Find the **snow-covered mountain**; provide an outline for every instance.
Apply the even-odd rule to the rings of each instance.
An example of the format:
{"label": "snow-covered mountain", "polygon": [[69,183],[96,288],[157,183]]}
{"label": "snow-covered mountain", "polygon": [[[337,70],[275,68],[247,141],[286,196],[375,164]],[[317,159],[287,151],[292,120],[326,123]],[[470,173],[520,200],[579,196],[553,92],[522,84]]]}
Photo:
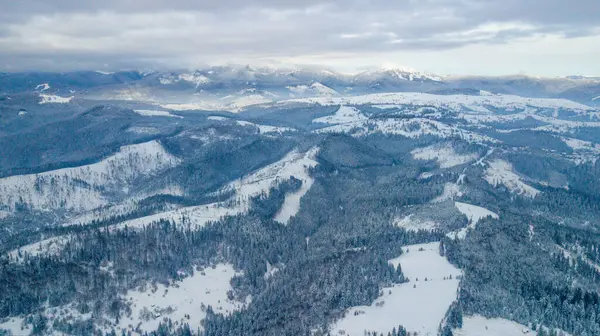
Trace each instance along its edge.
{"label": "snow-covered mountain", "polygon": [[[190,70],[136,72],[79,72],[55,74],[51,73],[24,73],[0,74],[0,94],[35,92],[62,97],[72,96],[93,99],[127,99],[131,97],[143,97],[147,101],[183,104],[212,105],[221,98],[237,95],[251,89],[268,91],[273,94],[270,101],[314,96],[357,95],[386,92],[420,92],[442,94],[462,93],[470,94],[481,90],[497,94],[509,94],[542,98],[564,98],[590,105],[600,104],[600,87],[600,80],[592,77],[574,76],[555,78],[544,78],[522,75],[494,77],[486,76],[444,76],[407,68],[390,68],[368,71],[352,75],[344,74],[329,70],[304,68],[255,67],[248,66],[216,66]],[[198,98],[193,101],[188,97],[193,94]]]}
{"label": "snow-covered mountain", "polygon": [[461,78],[442,77],[407,69],[375,71],[351,76],[324,70],[239,67],[211,67],[206,69],[133,73],[2,74],[0,104],[0,333],[47,335],[250,335],[377,335],[462,336],[533,334],[600,335],[600,251],[600,108],[590,103],[600,101],[594,78],[543,79],[525,76]]}

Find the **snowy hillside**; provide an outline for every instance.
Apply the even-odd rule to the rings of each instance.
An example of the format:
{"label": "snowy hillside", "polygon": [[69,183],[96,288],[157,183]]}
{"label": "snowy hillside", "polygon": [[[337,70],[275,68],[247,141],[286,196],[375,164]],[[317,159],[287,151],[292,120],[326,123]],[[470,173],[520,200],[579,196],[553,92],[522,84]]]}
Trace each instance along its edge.
{"label": "snowy hillside", "polygon": [[440,122],[435,120],[420,118],[403,119],[401,118],[381,118],[365,119],[362,114],[355,114],[354,116],[346,114],[340,117],[335,116],[319,118],[322,120],[329,120],[336,124],[336,120],[342,120],[345,122],[316,130],[317,133],[348,133],[356,137],[361,137],[376,133],[395,135],[400,135],[409,138],[418,138],[427,135],[436,136],[442,138],[459,138],[469,142],[478,143],[496,143],[498,140],[479,134]]}
{"label": "snowy hillside", "polygon": [[276,220],[285,225],[298,211],[301,197],[306,193],[312,184],[312,179],[308,174],[308,170],[318,164],[314,159],[318,152],[318,148],[314,148],[302,154],[295,150],[289,153],[283,158],[225,186],[222,191],[233,191],[234,195],[230,199],[220,202],[205,205],[188,207],[131,220],[121,223],[113,228],[118,229],[126,226],[130,228],[140,228],[160,219],[170,220],[181,226],[201,227],[211,221],[215,221],[225,216],[232,216],[249,211],[250,198],[269,192],[270,188],[275,187],[278,182],[289,180],[292,176],[303,181],[303,185],[299,191],[286,195],[283,207],[276,216]]}
{"label": "snowy hillside", "polygon": [[313,103],[324,105],[335,105],[339,104],[356,105],[363,105],[367,104],[378,105],[403,105],[428,106],[440,108],[444,108],[455,111],[469,110],[484,113],[493,113],[487,107],[499,108],[509,110],[524,110],[528,108],[542,108],[546,109],[565,108],[581,112],[596,110],[589,106],[563,99],[528,98],[524,97],[509,95],[478,96],[470,95],[438,95],[415,92],[397,92],[391,93],[371,94],[367,95],[344,97],[320,97],[299,99],[284,101],[279,104],[298,102]]}
{"label": "snowy hillside", "polygon": [[492,161],[486,169],[484,178],[487,182],[496,187],[502,185],[507,188],[510,192],[527,197],[536,197],[540,192],[540,191],[524,183],[519,175],[515,173],[510,163],[503,160],[498,159]]}
{"label": "snowy hillside", "polygon": [[115,154],[97,163],[78,167],[55,170],[37,174],[19,175],[0,179],[0,205],[13,212],[17,206],[24,206],[37,210],[62,210],[78,212],[94,209],[107,204],[105,192],[111,190],[126,193],[131,183],[137,178],[154,174],[162,170],[178,165],[180,160],[167,152],[158,141],[152,141],[135,145],[124,146]]}

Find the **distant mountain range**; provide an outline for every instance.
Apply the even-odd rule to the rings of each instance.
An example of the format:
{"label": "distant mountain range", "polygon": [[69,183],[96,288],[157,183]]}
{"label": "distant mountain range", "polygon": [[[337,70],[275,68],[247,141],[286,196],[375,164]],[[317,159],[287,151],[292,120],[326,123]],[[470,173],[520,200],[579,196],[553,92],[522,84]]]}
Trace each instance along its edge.
{"label": "distant mountain range", "polygon": [[543,98],[563,98],[594,106],[600,104],[600,78],[577,76],[554,78],[543,78],[521,75],[495,77],[485,76],[441,76],[409,69],[384,69],[349,75],[327,70],[319,70],[299,68],[289,69],[266,67],[238,66],[216,66],[203,69],[166,71],[124,71],[111,73],[100,71],[81,71],[57,73],[34,72],[12,73],[0,73],[0,95],[6,95],[36,92],[64,97],[71,96],[99,100],[129,100],[177,104],[193,104],[207,108],[227,106],[230,110],[242,106],[288,99],[321,96],[348,96],[387,92],[419,92],[439,94],[478,94],[482,91],[498,94],[507,94]]}

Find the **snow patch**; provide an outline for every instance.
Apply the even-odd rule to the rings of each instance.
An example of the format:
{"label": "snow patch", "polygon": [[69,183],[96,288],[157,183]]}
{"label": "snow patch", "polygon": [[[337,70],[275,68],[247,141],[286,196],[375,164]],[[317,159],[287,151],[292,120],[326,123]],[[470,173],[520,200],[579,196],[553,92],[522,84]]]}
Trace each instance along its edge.
{"label": "snow patch", "polygon": [[399,263],[405,276],[410,282],[395,285],[391,287],[382,288],[382,295],[369,305],[352,307],[345,312],[345,316],[333,324],[331,330],[331,335],[363,336],[365,331],[373,331],[386,335],[399,325],[403,325],[409,332],[417,332],[422,336],[437,336],[438,328],[452,302],[456,300],[461,272],[439,254],[439,242],[407,246],[403,248],[404,252],[401,256],[389,261],[395,268]]}
{"label": "snow patch", "polygon": [[10,335],[29,335],[31,327],[24,323],[24,318],[20,317],[10,317],[6,322],[0,323],[0,330],[8,330]]}
{"label": "snow patch", "polygon": [[40,84],[35,87],[35,90],[39,90],[39,92],[42,92],[47,90],[50,89],[50,85],[46,83],[42,84]]}
{"label": "snow patch", "polygon": [[456,183],[445,183],[444,185],[444,189],[441,195],[437,197],[430,202],[435,203],[437,203],[449,200],[453,200],[455,197],[459,197],[463,196],[463,193],[460,186]]}
{"label": "snow patch", "polygon": [[133,111],[139,115],[152,117],[155,116],[163,117],[167,117],[184,118],[181,116],[175,115],[168,112],[169,111],[153,110],[147,110],[139,109]]}
{"label": "snow patch", "polygon": [[241,120],[237,120],[225,117],[219,116],[209,116],[206,120],[226,122],[232,121],[241,126],[253,127],[257,129],[260,134],[273,133],[279,133],[290,132],[297,131],[293,128],[276,126],[256,124],[251,122]]}
{"label": "snow patch", "polygon": [[257,124],[245,121],[237,120],[236,121],[237,124],[243,126],[248,126],[257,128],[260,134],[273,133],[278,133],[291,132],[295,131],[295,129],[287,127],[283,127],[266,125]]}
{"label": "snow patch", "polygon": [[577,139],[573,138],[563,137],[561,137],[561,140],[571,148],[576,151],[583,150],[592,151],[600,153],[600,145],[595,144],[591,142]]}
{"label": "snow patch", "polygon": [[69,97],[63,97],[55,95],[41,94],[40,93],[41,102],[40,100],[39,104],[56,103],[68,103],[74,98],[73,96]]}
{"label": "snow patch", "polygon": [[443,144],[441,145],[437,144],[427,147],[414,149],[411,153],[414,159],[419,160],[427,160],[425,161],[433,160],[437,161],[441,168],[450,168],[459,165],[464,164],[476,159],[477,157],[476,153],[464,154],[458,154],[450,144]]}
{"label": "snow patch", "polygon": [[174,103],[160,104],[161,107],[171,110],[176,111],[205,110],[220,110],[223,108],[219,105],[206,102],[191,102],[189,103]]}
{"label": "snow patch", "polygon": [[420,230],[432,231],[437,228],[437,223],[429,220],[414,218],[416,217],[412,214],[399,219],[398,217],[394,222],[394,225],[407,231],[412,232],[416,232]]}
{"label": "snow patch", "polygon": [[528,334],[532,336],[536,334],[526,326],[522,325],[515,322],[499,318],[488,319],[478,315],[465,317],[463,319],[463,324],[462,328],[453,330],[453,334],[456,336],[522,336]]}
{"label": "snow patch", "polygon": [[467,217],[468,221],[468,226],[459,230],[448,233],[447,236],[452,239],[464,239],[469,229],[474,229],[479,221],[484,218],[489,217],[494,219],[498,219],[499,217],[497,214],[482,207],[460,202],[455,202],[455,205],[458,210]]}
{"label": "snow patch", "polygon": [[362,121],[368,120],[368,118],[362,114],[359,110],[353,107],[341,106],[333,115],[317,118],[312,121],[313,123],[334,124],[341,124],[353,122]]}
{"label": "snow patch", "polygon": [[537,196],[540,192],[540,191],[522,182],[520,176],[516,174],[513,170],[512,164],[506,161],[499,159],[490,162],[485,171],[483,178],[491,185],[495,187],[501,184],[503,185],[512,192],[522,196],[533,198]]}
{"label": "snow patch", "polygon": [[267,280],[270,278],[280,270],[279,267],[278,267],[271,265],[267,260],[266,264],[267,270],[263,277],[266,281]]}
{"label": "snow patch", "polygon": [[159,134],[162,132],[157,128],[153,127],[135,126],[134,126],[127,129],[128,132],[131,132],[139,134],[143,134],[154,135]]}

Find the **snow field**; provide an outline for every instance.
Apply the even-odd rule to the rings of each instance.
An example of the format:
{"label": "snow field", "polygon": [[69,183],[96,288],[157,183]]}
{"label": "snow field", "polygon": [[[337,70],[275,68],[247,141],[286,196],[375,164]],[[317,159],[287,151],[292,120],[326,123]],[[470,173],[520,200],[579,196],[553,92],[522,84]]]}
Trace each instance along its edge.
{"label": "snow field", "polygon": [[456,231],[451,232],[445,235],[452,239],[464,239],[469,229],[474,229],[479,221],[484,218],[489,217],[496,219],[500,219],[497,214],[482,207],[460,202],[455,202],[455,207],[463,214],[467,217],[468,223],[467,227],[461,229]]}
{"label": "snow field", "polygon": [[145,291],[133,290],[128,291],[124,298],[130,305],[132,312],[131,316],[122,317],[115,329],[120,330],[135,331],[139,325],[139,330],[149,332],[156,330],[163,319],[169,318],[175,323],[189,323],[191,330],[203,329],[201,322],[206,317],[206,308],[210,305],[215,312],[227,315],[243,307],[245,303],[229,300],[226,292],[232,289],[230,282],[233,277],[238,275],[230,264],[217,264],[216,266],[207,268],[202,271],[195,271],[193,275],[185,278],[179,282],[173,282],[169,287],[159,284],[153,289],[149,283]]}
{"label": "snow field", "polygon": [[407,253],[389,261],[394,266],[401,265],[404,274],[410,281],[381,289],[382,295],[369,305],[353,307],[347,310],[345,316],[333,324],[331,328],[331,335],[344,334],[350,336],[363,336],[365,331],[376,331],[385,335],[402,324],[409,332],[417,332],[421,336],[437,336],[438,328],[452,302],[456,300],[460,277],[462,273],[439,254],[439,242],[407,246],[402,249]]}

